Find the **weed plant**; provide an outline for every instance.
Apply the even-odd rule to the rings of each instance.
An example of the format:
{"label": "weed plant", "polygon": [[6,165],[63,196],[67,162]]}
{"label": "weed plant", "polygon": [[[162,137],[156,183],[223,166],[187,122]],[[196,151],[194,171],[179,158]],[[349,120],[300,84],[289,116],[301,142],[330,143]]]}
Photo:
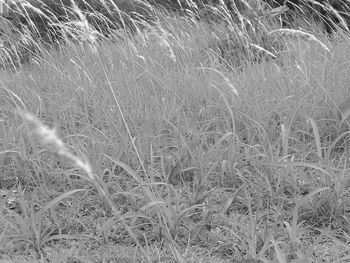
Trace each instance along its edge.
{"label": "weed plant", "polygon": [[[119,2],[99,0],[95,11],[85,12],[78,1],[62,6],[64,13],[76,14],[65,21],[50,16],[48,25],[54,25],[63,38],[54,47],[34,37],[38,24],[23,23],[23,28],[2,26],[0,109],[0,260],[6,262],[291,262],[346,262],[350,261],[349,182],[349,125],[346,119],[339,118],[338,105],[349,95],[350,45],[348,32],[339,29],[332,36],[325,34],[313,21],[306,25],[300,20],[299,28],[289,29],[281,28],[278,21],[284,10],[256,9],[236,10],[233,16],[225,6],[208,6],[206,11],[222,19],[217,21],[203,21],[195,9],[187,10],[188,16],[180,16],[170,12],[154,10],[152,23],[111,7]],[[108,10],[122,13],[134,25],[132,34],[125,28],[110,28],[111,16],[105,15]],[[20,4],[36,12],[35,1],[25,1]],[[91,23],[88,16],[96,18],[99,23]]]}

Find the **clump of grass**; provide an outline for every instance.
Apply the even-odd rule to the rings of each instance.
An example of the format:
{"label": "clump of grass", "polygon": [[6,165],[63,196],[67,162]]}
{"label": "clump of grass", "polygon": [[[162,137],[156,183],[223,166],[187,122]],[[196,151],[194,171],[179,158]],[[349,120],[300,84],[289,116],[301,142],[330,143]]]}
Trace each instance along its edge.
{"label": "clump of grass", "polygon": [[1,58],[6,60],[1,64],[6,68],[16,69],[22,65],[31,63],[47,49],[56,49],[67,43],[74,42],[80,45],[85,45],[89,48],[94,51],[98,40],[100,41],[106,38],[117,40],[123,34],[127,35],[146,27],[155,22],[156,17],[151,6],[146,1],[140,1],[133,3],[124,1],[117,5],[117,1],[89,1],[81,0],[77,1],[71,0],[63,1],[41,0],[33,1],[10,1],[2,3],[5,7],[6,13],[1,14],[0,18],[3,22],[0,26],[2,32],[1,41],[6,44],[0,47],[2,54]]}
{"label": "clump of grass", "polygon": [[[10,171],[20,171],[29,176],[28,168],[11,155],[18,152],[20,157],[36,155],[30,159],[34,171],[48,177],[54,173],[53,180],[17,185],[22,196],[19,200],[23,208],[18,211],[7,209],[0,221],[0,244],[10,243],[0,253],[14,258],[17,251],[31,258],[58,260],[64,253],[66,261],[76,257],[83,261],[101,255],[102,260],[108,259],[135,262],[196,262],[201,261],[220,262],[226,261],[305,262],[321,259],[324,254],[314,254],[323,245],[333,250],[335,256],[329,261],[344,260],[348,257],[331,243],[344,244],[348,241],[348,204],[346,164],[334,161],[332,146],[327,145],[327,122],[334,117],[330,109],[346,92],[347,75],[341,73],[346,64],[348,40],[344,39],[341,46],[325,36],[316,38],[301,30],[275,30],[270,35],[282,35],[285,51],[279,65],[263,61],[251,64],[243,51],[237,51],[247,65],[239,72],[218,62],[206,48],[214,37],[221,41],[227,35],[213,30],[213,26],[194,19],[166,13],[159,17],[159,24],[140,34],[141,28],[132,36],[125,34],[123,39],[114,31],[113,41],[102,40],[93,52],[74,42],[55,51],[43,52],[43,59],[29,71],[5,72],[3,82],[8,94],[1,97],[0,112],[4,124],[1,128],[0,154],[8,156],[2,165]],[[44,164],[38,156],[42,151],[21,153],[21,141],[15,138],[21,127],[1,109],[5,104],[22,117],[33,144],[40,144],[83,171],[85,176],[68,169],[69,173],[87,180],[75,180],[72,185],[58,179],[68,170],[59,165]],[[263,18],[249,20],[241,14],[242,24],[230,22],[221,23],[217,28],[239,29],[236,42],[245,46],[262,46],[258,28],[265,27],[264,35],[271,31],[270,24],[263,25]],[[43,200],[36,206],[35,201],[46,194],[45,187],[60,188],[60,194],[47,202]],[[82,155],[72,153],[70,140],[74,140],[88,153],[90,161]],[[90,35],[89,20],[80,17],[77,30]],[[39,119],[49,123],[53,118],[62,131],[62,139]],[[104,205],[103,210],[91,191],[84,191],[92,183]],[[20,236],[25,236],[29,249],[21,248]],[[16,108],[12,98],[20,99],[21,109]],[[76,15],[84,11],[76,4],[80,11],[68,9]],[[70,25],[75,28],[77,20],[72,20]],[[29,254],[34,246],[36,255]],[[75,184],[84,186],[77,190]]]}

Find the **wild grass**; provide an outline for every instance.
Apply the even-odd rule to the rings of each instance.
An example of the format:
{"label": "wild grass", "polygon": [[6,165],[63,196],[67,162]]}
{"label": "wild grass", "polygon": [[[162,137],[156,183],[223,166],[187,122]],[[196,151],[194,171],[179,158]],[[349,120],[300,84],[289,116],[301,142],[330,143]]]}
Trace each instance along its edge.
{"label": "wild grass", "polygon": [[[348,122],[339,118],[338,106],[349,94],[349,54],[350,42],[346,32],[340,31],[331,37],[317,30],[283,29],[259,16],[253,18],[238,13],[238,22],[229,17],[214,25],[189,17],[161,13],[156,24],[146,25],[132,35],[112,30],[116,37],[87,42],[92,31],[81,31],[86,40],[61,42],[59,48],[47,50],[38,43],[40,55],[24,64],[11,61],[12,56],[3,57],[14,66],[5,67],[1,73],[0,106],[0,183],[1,189],[0,260],[16,262],[280,262],[347,262],[349,258],[349,183]],[[87,29],[91,25],[76,5],[73,9]],[[213,10],[222,15],[228,10],[218,8]],[[231,51],[240,57],[233,60]],[[241,34],[231,35],[237,28]]]}

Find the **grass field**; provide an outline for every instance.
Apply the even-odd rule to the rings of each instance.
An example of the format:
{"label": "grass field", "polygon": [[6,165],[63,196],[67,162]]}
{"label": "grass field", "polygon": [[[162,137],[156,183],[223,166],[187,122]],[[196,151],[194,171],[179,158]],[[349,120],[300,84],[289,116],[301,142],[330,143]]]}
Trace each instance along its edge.
{"label": "grass field", "polygon": [[[326,262],[350,262],[350,209],[349,122],[339,117],[338,107],[350,94],[350,42],[348,33],[339,29],[329,36],[314,24],[305,25],[301,20],[298,29],[282,29],[277,20],[254,17],[242,24],[239,32],[231,19],[208,23],[194,18],[160,12],[156,23],[142,28],[132,35],[116,30],[109,39],[95,40],[89,30],[80,30],[79,41],[72,39],[49,50],[38,44],[24,54],[19,47],[28,36],[8,33],[9,46],[2,45],[2,65],[0,91],[0,262],[266,262],[291,263]],[[83,29],[88,23],[81,14],[80,21]]]}

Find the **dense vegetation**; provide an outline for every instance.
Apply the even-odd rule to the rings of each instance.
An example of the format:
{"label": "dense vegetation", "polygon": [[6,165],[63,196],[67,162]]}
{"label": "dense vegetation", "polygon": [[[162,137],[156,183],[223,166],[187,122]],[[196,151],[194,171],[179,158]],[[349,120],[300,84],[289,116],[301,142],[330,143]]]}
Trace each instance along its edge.
{"label": "dense vegetation", "polygon": [[285,6],[281,1],[203,1],[59,0],[7,1],[0,22],[1,41],[0,52],[0,261],[9,262],[286,262],[296,263],[319,262],[348,262],[350,258],[349,123],[350,101],[341,104],[349,95],[350,45],[348,27],[350,1],[288,1]]}

